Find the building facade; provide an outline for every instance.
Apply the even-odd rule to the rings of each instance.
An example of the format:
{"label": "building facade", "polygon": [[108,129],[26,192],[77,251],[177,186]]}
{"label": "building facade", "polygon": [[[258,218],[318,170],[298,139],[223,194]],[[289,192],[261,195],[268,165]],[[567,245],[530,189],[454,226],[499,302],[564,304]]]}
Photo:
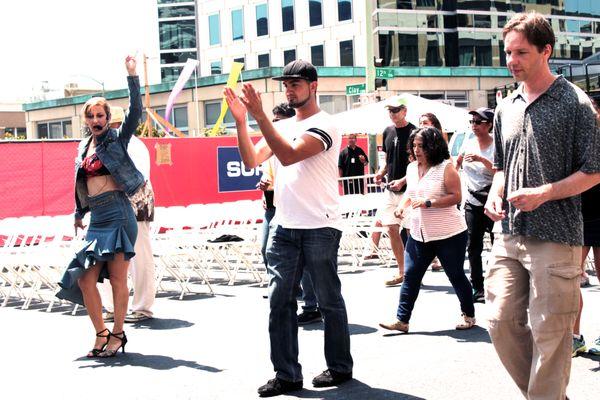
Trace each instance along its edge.
{"label": "building facade", "polygon": [[[162,84],[150,86],[152,108],[163,116],[170,91],[188,57],[200,60],[198,90],[193,89],[194,82],[189,82],[177,101],[169,121],[186,134],[196,136],[214,125],[219,115],[223,89],[232,61],[244,62],[243,80],[253,82],[263,93],[264,104],[267,109],[285,100],[283,87],[269,78],[280,74],[283,65],[296,58],[309,60],[318,67],[320,78],[318,100],[322,108],[331,113],[346,111],[359,101],[358,95],[346,96],[346,86],[365,83],[368,48],[372,47],[373,60],[390,69],[393,75],[379,91],[381,98],[404,92],[470,109],[491,104],[488,95],[492,89],[515,83],[505,66],[501,28],[515,12],[536,10],[548,17],[558,38],[551,63],[558,66],[593,58],[600,50],[600,0],[361,0],[157,0]],[[26,104],[27,134],[29,139],[78,137],[81,125],[77,111],[87,96]],[[117,105],[126,106],[126,90],[106,92],[106,97]],[[234,127],[233,119],[227,113],[224,127]],[[371,21],[371,34],[366,34]]]}

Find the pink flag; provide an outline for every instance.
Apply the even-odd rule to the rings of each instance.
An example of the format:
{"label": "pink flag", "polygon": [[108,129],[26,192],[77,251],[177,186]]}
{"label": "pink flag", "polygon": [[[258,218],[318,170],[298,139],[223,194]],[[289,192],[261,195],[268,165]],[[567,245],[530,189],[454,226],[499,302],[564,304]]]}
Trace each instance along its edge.
{"label": "pink flag", "polygon": [[[173,105],[177,97],[181,92],[184,86],[200,62],[197,60],[188,58],[186,63],[182,71],[169,96],[166,107],[165,116],[165,120],[169,121],[170,114],[172,110]],[[165,127],[167,129],[169,128]]]}

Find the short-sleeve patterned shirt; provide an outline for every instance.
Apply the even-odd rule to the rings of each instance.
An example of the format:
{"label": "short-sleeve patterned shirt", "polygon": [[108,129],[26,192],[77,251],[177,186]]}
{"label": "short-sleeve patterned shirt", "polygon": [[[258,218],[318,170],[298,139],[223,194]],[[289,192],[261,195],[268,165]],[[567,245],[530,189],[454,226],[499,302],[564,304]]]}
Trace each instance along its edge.
{"label": "short-sleeve patterned shirt", "polygon": [[[523,96],[523,84],[514,93],[499,104],[496,110],[494,125],[495,152],[494,157],[494,168],[505,172],[505,196],[521,188],[531,188],[559,181],[578,171],[585,173],[600,173],[600,132],[594,109],[588,96],[560,75],[546,91],[531,103]],[[505,201],[504,208],[508,215],[502,222],[502,234],[522,235],[547,241],[578,245],[583,244],[583,227],[580,195],[569,198],[547,202],[531,212],[524,212]]]}

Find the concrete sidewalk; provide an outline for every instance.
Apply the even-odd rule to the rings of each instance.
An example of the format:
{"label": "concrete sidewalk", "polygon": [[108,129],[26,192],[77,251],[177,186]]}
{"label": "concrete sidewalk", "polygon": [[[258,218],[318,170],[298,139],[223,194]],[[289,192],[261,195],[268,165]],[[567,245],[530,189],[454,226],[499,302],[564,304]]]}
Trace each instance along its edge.
{"label": "concrete sidewalk", "polygon": [[[66,307],[46,314],[44,305],[34,306],[29,310],[20,310],[16,301],[0,309],[2,348],[0,362],[0,398],[5,399],[205,399],[257,399],[256,389],[274,376],[270,362],[267,326],[268,308],[265,289],[252,284],[231,286],[215,285],[216,296],[195,295],[176,300],[176,293],[161,296],[156,303],[156,318],[125,327],[129,340],[125,353],[111,359],[86,359],[85,355],[93,343],[94,332],[84,310],[74,317]],[[411,322],[411,334],[391,334],[378,328],[378,323],[394,321],[400,287],[386,289],[382,283],[396,271],[372,266],[355,273],[342,273],[341,278],[350,321],[355,380],[338,388],[314,389],[310,383],[313,377],[325,369],[322,324],[300,328],[300,361],[303,366],[305,390],[278,398],[343,399],[517,399],[522,398],[497,358],[485,327],[486,307],[480,303],[476,305],[479,326],[469,331],[455,331],[454,326],[460,315],[458,301],[444,273],[427,273]],[[600,357],[583,356],[573,360],[571,382],[568,392],[571,399],[597,399],[600,374]],[[584,289],[584,309],[582,331],[589,344],[600,335],[600,287],[596,278],[592,277],[594,286]]]}

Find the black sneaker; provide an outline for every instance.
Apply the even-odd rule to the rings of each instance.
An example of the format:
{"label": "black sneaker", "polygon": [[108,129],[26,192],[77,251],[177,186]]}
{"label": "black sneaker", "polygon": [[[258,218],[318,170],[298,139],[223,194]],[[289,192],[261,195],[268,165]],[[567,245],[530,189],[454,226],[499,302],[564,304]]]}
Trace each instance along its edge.
{"label": "black sneaker", "polygon": [[328,369],[314,378],[312,382],[314,387],[323,387],[336,386],[344,382],[348,381],[352,379],[352,372],[346,373],[342,373],[334,371],[335,370]]}
{"label": "black sneaker", "polygon": [[485,303],[485,294],[483,290],[475,290],[473,294],[473,300],[474,302]]}
{"label": "black sneaker", "polygon": [[315,310],[317,311],[304,311],[297,316],[297,319],[298,325],[305,325],[313,323],[321,322],[322,320],[322,316],[320,310]]}
{"label": "black sneaker", "polygon": [[303,381],[291,382],[283,380],[278,378],[275,378],[270,380],[264,385],[258,388],[258,393],[260,397],[271,397],[287,393],[289,392],[301,390],[303,387]]}

